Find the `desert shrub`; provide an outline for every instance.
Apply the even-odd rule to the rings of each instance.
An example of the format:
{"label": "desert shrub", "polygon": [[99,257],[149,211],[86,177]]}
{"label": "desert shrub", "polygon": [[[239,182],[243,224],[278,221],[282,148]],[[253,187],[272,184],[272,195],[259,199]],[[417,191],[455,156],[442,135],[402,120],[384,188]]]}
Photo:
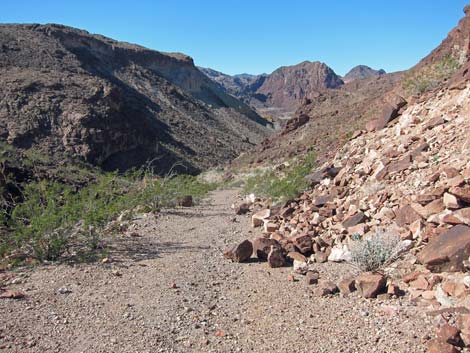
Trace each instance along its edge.
{"label": "desert shrub", "polygon": [[395,235],[380,231],[377,232],[366,238],[356,235],[353,236],[350,246],[351,258],[351,263],[358,267],[364,271],[376,271],[391,261],[393,261],[400,252],[400,239]]}
{"label": "desert shrub", "polygon": [[125,211],[132,215],[132,210],[139,206],[152,211],[175,205],[180,197],[190,194],[197,202],[216,186],[202,181],[195,176],[175,175],[163,178],[140,172],[134,172],[126,175],[111,173],[96,176],[95,181],[78,190],[62,183],[46,181],[32,182],[26,185],[23,190],[23,201],[15,206],[9,216],[2,215],[8,234],[0,237],[0,258],[17,251],[41,261],[54,261],[59,259],[66,253],[87,253],[95,251],[100,247],[102,230],[106,224]]}
{"label": "desert shrub", "polygon": [[403,87],[408,94],[411,95],[421,94],[431,90],[437,87],[446,79],[450,78],[461,66],[457,60],[451,55],[447,55],[442,60],[431,66],[417,71],[410,71],[405,77],[403,81]]}
{"label": "desert shrub", "polygon": [[270,198],[275,202],[282,202],[298,196],[309,186],[304,177],[311,173],[316,164],[316,157],[314,153],[309,153],[305,158],[286,171],[279,172],[272,170],[264,171],[247,178],[245,182],[244,189],[245,193],[253,193],[258,196]]}

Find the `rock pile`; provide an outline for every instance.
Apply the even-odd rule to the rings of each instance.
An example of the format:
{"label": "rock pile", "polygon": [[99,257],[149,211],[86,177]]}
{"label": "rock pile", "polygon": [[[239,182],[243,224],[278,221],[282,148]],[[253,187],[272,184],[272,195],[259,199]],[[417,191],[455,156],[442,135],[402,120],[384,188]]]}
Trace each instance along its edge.
{"label": "rock pile", "polygon": [[[405,103],[399,97],[389,98],[396,110],[380,128],[373,131],[360,131],[338,152],[333,160],[325,164],[308,176],[311,188],[299,197],[277,208],[262,209],[252,215],[252,226],[263,228],[263,236],[253,240],[254,255],[268,262],[270,267],[280,267],[292,262],[296,273],[308,273],[306,283],[318,283],[321,294],[348,293],[356,290],[366,298],[380,296],[384,298],[407,292],[413,300],[424,300],[427,304],[437,306],[452,306],[470,294],[470,277],[447,272],[465,271],[470,265],[470,85],[458,90],[442,90],[403,109]],[[364,273],[353,279],[339,279],[334,289],[332,283],[323,283],[311,269],[314,262],[351,261],[350,246],[357,237],[366,239],[380,231],[396,236],[411,250],[395,269],[394,281],[378,273]]]}

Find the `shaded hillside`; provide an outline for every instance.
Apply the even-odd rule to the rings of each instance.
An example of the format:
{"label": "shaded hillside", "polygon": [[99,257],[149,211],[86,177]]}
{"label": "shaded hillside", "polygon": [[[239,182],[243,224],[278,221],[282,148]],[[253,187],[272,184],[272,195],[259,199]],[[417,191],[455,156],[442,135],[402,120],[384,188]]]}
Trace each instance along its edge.
{"label": "shaded hillside", "polygon": [[268,132],[267,123],[246,105],[228,94],[196,69],[191,58],[182,54],[166,54],[130,44],[119,42],[83,31],[58,25],[0,25],[0,80],[2,87],[0,94],[0,135],[3,141],[23,150],[33,149],[55,161],[61,161],[66,156],[76,157],[106,170],[123,169],[141,166],[151,159],[158,172],[165,172],[174,162],[181,162],[189,172],[195,172],[233,158],[245,149],[260,141]]}
{"label": "shaded hillside", "polygon": [[264,82],[267,76],[266,74],[257,75],[243,74],[231,76],[209,68],[198,67],[199,70],[211,79],[221,85],[228,93],[249,103],[251,99],[255,99],[255,93]]}
{"label": "shaded hillside", "polygon": [[375,70],[367,66],[363,65],[358,65],[349,71],[342,79],[346,82],[350,82],[355,80],[369,78],[373,77],[380,76],[386,73],[385,70],[381,69],[379,70]]}

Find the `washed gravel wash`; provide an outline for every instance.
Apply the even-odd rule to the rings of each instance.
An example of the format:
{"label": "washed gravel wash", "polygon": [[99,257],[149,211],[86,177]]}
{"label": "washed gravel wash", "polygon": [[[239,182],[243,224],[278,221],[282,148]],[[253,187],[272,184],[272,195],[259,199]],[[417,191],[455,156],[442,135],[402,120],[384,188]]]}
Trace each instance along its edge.
{"label": "washed gravel wash", "polygon": [[[120,236],[110,240],[109,263],[41,266],[30,270],[19,270],[8,284],[8,288],[25,292],[24,300],[0,300],[0,350],[6,352],[314,352],[399,352],[403,353],[426,352],[425,344],[433,335],[432,316],[428,316],[423,308],[413,305],[408,298],[385,300],[366,300],[354,295],[322,297],[315,293],[315,285],[306,285],[303,275],[295,275],[296,281],[287,280],[292,268],[271,269],[254,259],[248,263],[231,263],[222,257],[223,248],[245,239],[257,237],[260,231],[251,229],[249,216],[235,216],[230,206],[238,197],[238,190],[215,191],[204,205],[186,209],[181,208],[165,212],[157,217],[147,216],[136,221],[137,236]],[[317,264],[321,279],[337,280],[354,270],[345,264]]]}

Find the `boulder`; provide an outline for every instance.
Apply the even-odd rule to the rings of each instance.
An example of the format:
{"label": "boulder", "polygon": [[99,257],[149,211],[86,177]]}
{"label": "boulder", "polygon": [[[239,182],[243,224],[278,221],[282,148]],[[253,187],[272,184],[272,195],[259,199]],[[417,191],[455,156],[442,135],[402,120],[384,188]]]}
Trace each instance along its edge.
{"label": "boulder", "polygon": [[460,330],[455,327],[448,324],[443,325],[437,329],[436,336],[439,341],[451,344],[452,345],[459,345],[461,340],[460,339]]}
{"label": "boulder", "polygon": [[409,225],[416,221],[421,219],[421,216],[409,205],[407,205],[400,208],[395,212],[396,216],[395,221],[400,227],[404,227],[405,225]]}
{"label": "boulder", "polygon": [[286,265],[286,258],[285,258],[283,250],[279,248],[276,246],[271,246],[271,248],[267,258],[269,266],[272,268],[276,268],[283,267]]}
{"label": "boulder", "polygon": [[271,249],[271,246],[274,246],[280,248],[280,244],[274,239],[260,237],[255,239],[254,239],[252,244],[253,246],[253,254],[258,258],[263,260],[267,260],[269,253]]}
{"label": "boulder", "polygon": [[268,233],[272,233],[278,230],[279,229],[279,225],[277,223],[268,221],[265,221],[264,224],[264,232]]}
{"label": "boulder", "polygon": [[375,129],[378,130],[385,128],[389,122],[393,120],[399,116],[400,109],[404,107],[408,103],[401,96],[394,94],[386,97],[386,103],[383,108],[381,113],[377,120]]}
{"label": "boulder", "polygon": [[321,296],[333,295],[334,294],[338,292],[338,288],[334,282],[325,280],[319,283],[319,285],[318,289]]}
{"label": "boulder", "polygon": [[305,278],[306,283],[309,285],[317,284],[319,279],[319,274],[316,272],[307,272]]}
{"label": "boulder", "polygon": [[351,293],[356,290],[355,281],[353,278],[344,278],[346,279],[342,279],[337,285],[338,288],[341,293],[346,295]]}
{"label": "boulder", "polygon": [[429,341],[428,340],[427,345],[428,353],[458,353],[459,351],[452,345],[441,341],[437,339],[434,339]]}
{"label": "boulder", "polygon": [[306,262],[307,264],[308,260],[305,256],[300,253],[296,252],[289,252],[287,255],[287,257],[294,261],[305,262]]}
{"label": "boulder", "polygon": [[357,277],[355,281],[355,285],[357,289],[361,294],[365,298],[375,298],[381,291],[385,289],[386,283],[386,279],[384,275],[378,273],[366,272],[361,274]]}
{"label": "boulder", "polygon": [[307,234],[302,234],[304,235],[299,235],[292,238],[292,242],[299,250],[302,254],[306,254],[312,252],[312,241],[309,235]]}
{"label": "boulder", "polygon": [[230,249],[228,249],[224,252],[224,256],[229,259],[230,259],[234,262],[243,262],[249,259],[251,256],[253,252],[253,248],[252,244],[249,240],[245,240],[242,242]]}
{"label": "boulder", "polygon": [[468,186],[460,187],[454,187],[450,188],[449,192],[460,200],[466,203],[470,203],[470,186],[466,185]]}
{"label": "boulder", "polygon": [[470,227],[465,225],[457,225],[447,231],[439,236],[433,237],[428,244],[417,256],[419,262],[432,271],[437,272],[445,271],[450,272],[463,271],[464,269],[463,261],[468,259],[470,255]]}

